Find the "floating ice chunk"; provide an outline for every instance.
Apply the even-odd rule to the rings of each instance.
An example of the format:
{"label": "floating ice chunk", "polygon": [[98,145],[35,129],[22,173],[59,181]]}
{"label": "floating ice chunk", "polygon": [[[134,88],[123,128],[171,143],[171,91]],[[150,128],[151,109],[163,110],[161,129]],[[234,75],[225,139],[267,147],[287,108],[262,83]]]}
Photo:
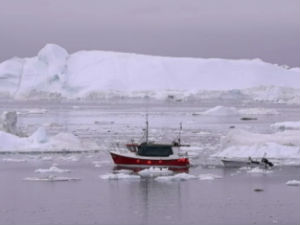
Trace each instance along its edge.
{"label": "floating ice chunk", "polygon": [[2,161],[7,162],[25,162],[28,160],[21,158],[3,158]]}
{"label": "floating ice chunk", "polygon": [[44,127],[40,127],[30,136],[30,140],[32,140],[32,142],[40,143],[44,143],[48,141],[48,137],[46,131]]}
{"label": "floating ice chunk", "polygon": [[210,180],[219,179],[223,177],[218,175],[212,174],[201,174],[197,177],[201,180]]}
{"label": "floating ice chunk", "polygon": [[300,121],[288,121],[284,122],[279,122],[272,124],[271,123],[271,127],[279,130],[300,130]]}
{"label": "floating ice chunk", "polygon": [[256,168],[253,168],[247,171],[247,173],[256,174],[268,174],[273,172],[271,170],[263,169],[258,167],[254,167]]}
{"label": "floating ice chunk", "polygon": [[239,114],[252,115],[275,115],[279,114],[277,110],[273,109],[265,108],[246,108],[238,110]]}
{"label": "floating ice chunk", "polygon": [[287,181],[286,184],[289,186],[299,186],[300,185],[300,181],[298,180],[289,180],[291,181]]}
{"label": "floating ice chunk", "polygon": [[178,173],[178,174],[171,176],[160,176],[155,178],[155,180],[161,182],[178,181],[183,181],[192,179],[196,179],[197,178],[196,176],[185,173]]}
{"label": "floating ice chunk", "polygon": [[70,155],[72,156],[65,156],[60,158],[61,160],[66,161],[70,161],[75,162],[79,161],[79,157],[74,155]]}
{"label": "floating ice chunk", "polygon": [[127,174],[123,173],[112,173],[108,174],[102,175],[100,177],[101,179],[110,180],[121,180],[125,179],[134,180],[139,180],[140,178],[140,176],[136,175]]}
{"label": "floating ice chunk", "polygon": [[70,170],[66,169],[61,169],[53,165],[54,166],[49,167],[51,168],[45,169],[41,169],[43,168],[37,169],[34,171],[37,173],[67,173],[71,172]]}
{"label": "floating ice chunk", "polygon": [[138,172],[139,175],[143,177],[150,177],[165,176],[173,174],[174,172],[170,170],[167,168],[151,167],[146,169],[145,169]]}
{"label": "floating ice chunk", "polygon": [[219,116],[226,116],[237,115],[239,114],[238,110],[234,107],[219,106],[215,106],[217,107],[214,107],[203,112],[202,111],[202,115]]}
{"label": "floating ice chunk", "polygon": [[47,181],[51,182],[62,181],[77,181],[81,180],[80,178],[68,177],[60,177],[52,175],[50,175],[46,177],[27,177],[22,180],[29,181]]}
{"label": "floating ice chunk", "polygon": [[92,163],[95,167],[99,168],[97,167],[103,167],[101,166],[109,164],[112,162],[108,160],[104,160],[102,161],[93,161]]}

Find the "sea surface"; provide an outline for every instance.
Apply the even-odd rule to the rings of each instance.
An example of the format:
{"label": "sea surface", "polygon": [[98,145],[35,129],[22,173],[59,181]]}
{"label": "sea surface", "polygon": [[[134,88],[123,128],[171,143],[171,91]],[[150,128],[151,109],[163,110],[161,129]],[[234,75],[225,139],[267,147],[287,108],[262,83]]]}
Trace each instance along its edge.
{"label": "sea surface", "polygon": [[[133,102],[121,100],[101,102],[47,102],[1,101],[0,112],[18,110],[18,126],[23,133],[31,134],[40,126],[45,127],[49,136],[62,132],[72,133],[82,140],[98,143],[99,147],[96,152],[64,154],[0,154],[0,224],[147,224],[287,224],[300,224],[300,186],[288,186],[286,182],[292,180],[300,180],[300,166],[279,166],[267,171],[248,168],[226,168],[218,161],[208,157],[221,149],[220,140],[231,129],[241,128],[254,132],[268,133],[275,132],[269,127],[273,122],[300,120],[300,107],[280,104],[246,103],[240,104],[228,101],[200,102]],[[142,140],[146,113],[149,113],[150,131],[150,139],[161,142],[170,142],[179,136],[179,122],[183,124],[181,138],[183,142],[191,145],[192,167],[186,171],[179,171],[195,176],[191,179],[161,181],[154,178],[103,179],[103,175],[128,172],[115,167],[109,155],[109,151],[133,139],[137,141]],[[280,113],[273,115],[250,115],[257,120],[241,120],[241,116],[234,115],[222,116],[203,116],[198,113],[218,105],[225,105],[239,108],[264,108],[273,109]],[[36,169],[48,169],[53,166],[61,169],[70,170],[60,173],[37,173]],[[64,181],[39,181],[29,178],[48,178],[52,179],[57,177],[76,178],[76,180]],[[132,171],[130,176],[137,174]]]}

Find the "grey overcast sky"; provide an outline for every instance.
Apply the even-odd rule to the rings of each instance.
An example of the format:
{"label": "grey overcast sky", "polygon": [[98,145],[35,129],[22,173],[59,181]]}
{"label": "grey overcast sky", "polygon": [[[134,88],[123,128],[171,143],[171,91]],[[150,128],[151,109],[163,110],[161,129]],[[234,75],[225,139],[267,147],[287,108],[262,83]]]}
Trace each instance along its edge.
{"label": "grey overcast sky", "polygon": [[56,43],[67,49],[70,53],[80,50],[107,50],[169,56],[215,58],[260,58],[268,62],[300,67],[300,0],[151,0],[13,0],[0,0],[0,61],[16,56],[34,56],[47,43]]}

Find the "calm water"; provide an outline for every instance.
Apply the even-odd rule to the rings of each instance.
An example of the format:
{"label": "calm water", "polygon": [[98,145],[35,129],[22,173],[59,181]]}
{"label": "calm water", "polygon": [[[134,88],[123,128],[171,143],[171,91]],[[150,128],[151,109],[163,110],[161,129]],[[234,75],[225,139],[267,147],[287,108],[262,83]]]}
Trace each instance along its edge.
{"label": "calm water", "polygon": [[[99,144],[101,152],[89,154],[55,155],[0,155],[0,224],[300,224],[300,187],[287,186],[286,181],[300,179],[300,167],[277,167],[270,173],[249,173],[245,170],[223,168],[220,164],[211,162],[207,156],[218,149],[220,137],[226,133],[231,125],[254,131],[271,132],[269,126],[272,122],[291,120],[299,120],[299,108],[269,105],[279,111],[278,115],[260,115],[256,121],[244,121],[232,116],[219,118],[192,116],[191,112],[199,112],[219,104],[201,105],[150,105],[150,131],[154,140],[169,141],[177,134],[177,125],[182,120],[184,124],[183,140],[197,147],[198,157],[194,159],[195,165],[187,172],[196,176],[207,173],[221,175],[222,179],[208,180],[193,179],[185,181],[161,182],[151,179],[129,180],[104,180],[98,176],[114,172],[114,167],[107,152],[112,142],[124,142],[133,137],[140,137],[144,122],[145,105],[88,105],[17,103],[7,103],[0,106],[0,111],[16,109],[23,112],[19,117],[19,126],[25,132],[31,132],[41,125],[45,125],[49,134],[65,131],[70,132],[85,140],[95,141]],[[54,182],[23,181],[25,177],[45,176],[34,172],[37,168],[49,168],[54,162],[60,168],[72,170],[71,172],[57,175],[80,178],[80,181]],[[46,113],[26,113],[27,109],[46,108]],[[264,191],[255,192],[258,187]]]}

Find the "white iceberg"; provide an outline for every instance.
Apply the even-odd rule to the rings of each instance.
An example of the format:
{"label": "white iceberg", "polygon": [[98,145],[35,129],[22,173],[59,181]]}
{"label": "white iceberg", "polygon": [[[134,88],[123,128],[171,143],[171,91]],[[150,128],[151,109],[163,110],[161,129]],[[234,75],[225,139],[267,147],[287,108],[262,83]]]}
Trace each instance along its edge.
{"label": "white iceberg", "polygon": [[0,132],[0,152],[45,152],[50,151],[48,152],[59,151],[80,151],[97,150],[98,146],[96,143],[90,142],[83,142],[77,137],[72,134],[68,133],[59,133],[51,137],[47,135],[45,128],[41,127],[35,131],[31,136],[27,137],[21,137],[1,131]]}
{"label": "white iceberg", "polygon": [[239,60],[221,59],[182,58],[151,56],[125,53],[98,51],[81,51],[70,54],[63,48],[54,44],[48,44],[34,57],[21,59],[13,58],[0,63],[0,96],[23,99],[29,98],[33,99],[50,98],[86,98],[127,97],[143,97],[166,98],[176,100],[206,98],[237,99],[246,98],[261,101],[286,102],[300,104],[299,84],[300,78],[299,68],[289,69],[257,59],[247,60],[243,59]]}
{"label": "white iceberg", "polygon": [[299,131],[291,130],[269,134],[262,134],[249,132],[244,130],[237,129],[228,132],[226,136],[222,138],[221,143],[221,147],[219,151],[211,155],[212,158],[225,158],[243,160],[248,160],[248,157],[252,157],[254,159],[260,159],[265,156],[266,157],[277,164],[284,165],[300,165],[300,148]]}

